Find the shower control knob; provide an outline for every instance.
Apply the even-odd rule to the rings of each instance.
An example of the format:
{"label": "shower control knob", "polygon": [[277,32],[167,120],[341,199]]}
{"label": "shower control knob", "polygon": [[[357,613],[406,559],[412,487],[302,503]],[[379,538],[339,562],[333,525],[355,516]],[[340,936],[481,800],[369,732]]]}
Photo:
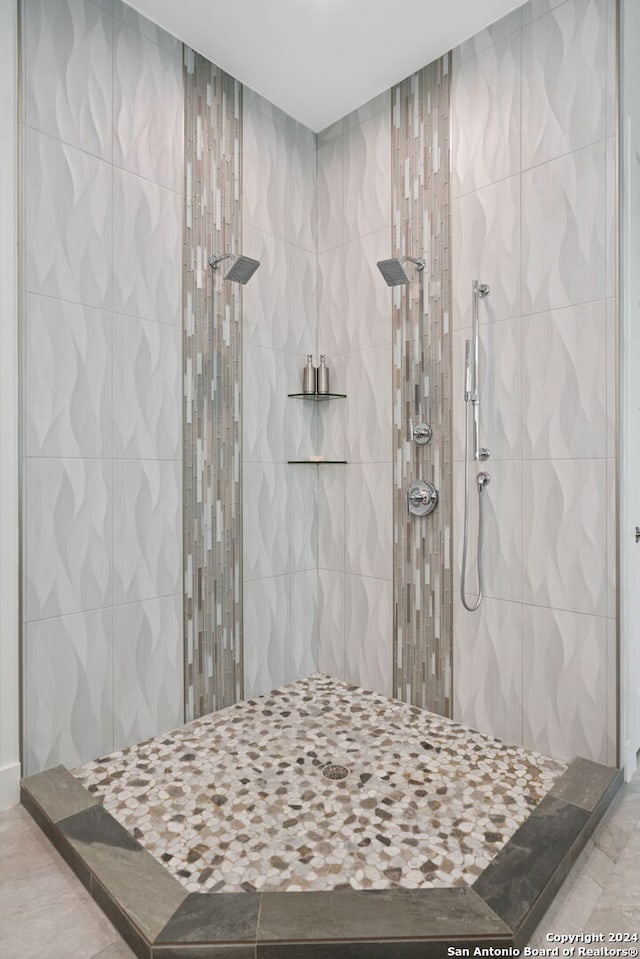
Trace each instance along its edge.
{"label": "shower control knob", "polygon": [[408,514],[422,517],[430,514],[437,507],[439,498],[438,492],[432,482],[420,480],[411,484],[407,492]]}
{"label": "shower control knob", "polygon": [[433,432],[430,425],[424,423],[420,423],[412,428],[412,435],[416,444],[420,445],[424,445],[430,442]]}
{"label": "shower control knob", "polygon": [[480,447],[478,454],[478,459],[482,461],[488,460],[490,456],[490,451],[488,448]]}

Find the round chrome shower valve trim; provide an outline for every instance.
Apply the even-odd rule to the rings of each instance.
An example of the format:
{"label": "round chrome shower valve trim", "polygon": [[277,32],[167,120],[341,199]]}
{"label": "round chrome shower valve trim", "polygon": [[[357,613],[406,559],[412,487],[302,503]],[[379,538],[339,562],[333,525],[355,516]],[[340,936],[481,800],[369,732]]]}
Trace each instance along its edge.
{"label": "round chrome shower valve trim", "polygon": [[414,442],[419,445],[425,445],[432,439],[433,431],[429,424],[419,423],[412,428],[412,434]]}
{"label": "round chrome shower valve trim", "polygon": [[407,505],[409,514],[421,517],[429,515],[437,507],[439,499],[438,491],[432,483],[428,481],[419,480],[411,484],[407,492]]}

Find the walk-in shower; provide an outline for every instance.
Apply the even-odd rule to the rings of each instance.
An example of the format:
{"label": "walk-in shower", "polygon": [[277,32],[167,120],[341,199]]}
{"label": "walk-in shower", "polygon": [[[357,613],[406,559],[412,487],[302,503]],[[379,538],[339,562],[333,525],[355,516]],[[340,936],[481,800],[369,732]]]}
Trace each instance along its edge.
{"label": "walk-in shower", "polygon": [[400,258],[393,258],[382,260],[377,262],[377,266],[386,282],[391,287],[408,284],[411,281],[409,276],[404,268],[403,264],[407,262],[412,263],[420,271],[424,270],[426,262],[424,258],[416,258],[405,256]]}
{"label": "walk-in shower", "polygon": [[472,283],[472,337],[465,342],[464,398],[465,402],[464,513],[463,547],[460,591],[462,604],[470,612],[478,610],[483,597],[482,549],[483,541],[483,493],[490,481],[490,474],[483,470],[478,473],[476,479],[478,494],[477,565],[477,582],[478,590],[475,602],[470,604],[466,598],[466,581],[470,509],[470,480],[469,430],[470,420],[473,430],[473,461],[486,461],[490,455],[489,449],[480,446],[479,431],[480,398],[479,383],[479,301],[489,295],[490,287],[474,279]]}
{"label": "walk-in shower", "polygon": [[231,259],[231,264],[224,275],[224,279],[244,285],[249,281],[260,265],[260,261],[254,259],[243,255],[225,254],[221,255],[213,255],[209,257],[209,265],[215,270],[217,270],[221,262]]}

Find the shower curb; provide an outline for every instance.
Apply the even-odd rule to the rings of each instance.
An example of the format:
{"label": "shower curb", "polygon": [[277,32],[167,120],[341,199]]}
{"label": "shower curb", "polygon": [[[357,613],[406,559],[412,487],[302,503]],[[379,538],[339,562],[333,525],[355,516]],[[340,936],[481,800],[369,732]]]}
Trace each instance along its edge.
{"label": "shower curb", "polygon": [[140,959],[445,959],[450,948],[480,950],[524,946],[622,783],[623,772],[578,757],[470,887],[322,892],[190,893],[124,829],[63,765],[22,780],[20,801]]}

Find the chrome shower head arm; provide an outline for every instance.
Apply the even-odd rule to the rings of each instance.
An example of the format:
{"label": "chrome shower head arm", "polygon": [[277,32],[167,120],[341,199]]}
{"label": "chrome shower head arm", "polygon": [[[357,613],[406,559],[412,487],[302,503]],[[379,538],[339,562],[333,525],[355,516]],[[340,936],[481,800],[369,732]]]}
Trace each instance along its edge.
{"label": "chrome shower head arm", "polygon": [[409,262],[415,265],[419,271],[423,271],[426,265],[426,261],[425,258],[416,258],[408,256],[405,256],[401,259],[405,262]]}
{"label": "chrome shower head arm", "polygon": [[213,269],[217,269],[221,262],[227,259],[236,259],[235,255],[230,253],[220,255],[211,255],[208,260],[209,266],[213,268]]}

